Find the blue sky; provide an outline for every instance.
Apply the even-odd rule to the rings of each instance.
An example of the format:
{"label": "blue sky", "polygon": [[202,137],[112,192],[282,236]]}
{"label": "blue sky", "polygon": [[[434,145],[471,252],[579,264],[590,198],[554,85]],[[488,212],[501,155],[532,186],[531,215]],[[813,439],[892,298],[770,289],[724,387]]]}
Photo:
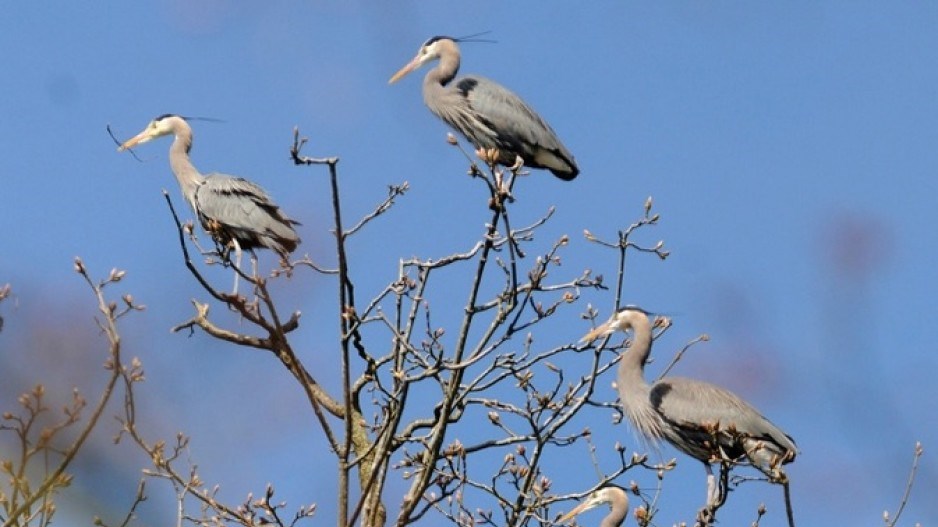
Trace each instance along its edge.
{"label": "blue sky", "polygon": [[[675,325],[657,349],[671,352],[702,332],[712,339],[682,362],[678,373],[721,383],[744,395],[796,438],[803,453],[791,470],[798,517],[806,524],[870,524],[895,507],[904,486],[914,441],[923,441],[927,455],[904,524],[935,522],[938,510],[927,494],[938,485],[938,469],[929,450],[938,446],[936,292],[938,172],[938,4],[922,2],[649,3],[425,2],[176,2],[9,3],[0,22],[3,73],[0,77],[0,284],[11,282],[16,300],[0,305],[6,323],[0,341],[4,409],[16,393],[37,380],[94,387],[81,371],[97,371],[101,356],[80,357],[75,342],[95,347],[91,298],[71,268],[77,254],[102,278],[112,266],[129,271],[121,286],[149,308],[125,324],[125,345],[148,366],[147,403],[155,435],[188,431],[205,480],[220,482],[236,498],[273,480],[291,503],[319,500],[323,519],[330,519],[330,479],[311,481],[308,471],[332,457],[314,458],[304,446],[321,440],[310,416],[289,411],[303,405],[299,391],[269,357],[166,331],[191,315],[190,299],[204,297],[184,268],[160,189],[182,202],[166,161],[167,139],[137,149],[144,163],[117,152],[104,127],[109,123],[123,139],[137,133],[153,117],[168,112],[222,119],[223,123],[195,122],[194,163],[204,172],[218,171],[249,177],[267,188],[288,213],[303,222],[301,251],[330,263],[328,189],[324,171],[295,168],[286,159],[294,125],[311,138],[308,155],[338,155],[349,217],[367,213],[391,185],[407,180],[413,189],[387,217],[363,234],[352,249],[360,291],[376,291],[395,274],[398,257],[440,255],[467,248],[486,220],[483,190],[465,174],[465,160],[444,142],[446,128],[424,108],[419,72],[390,87],[387,80],[429,36],[490,31],[497,44],[464,45],[462,69],[498,80],[524,97],[551,123],[580,164],[581,175],[569,184],[538,171],[520,183],[514,221],[523,223],[555,204],[558,212],[542,233],[543,244],[565,232],[576,240],[563,265],[571,275],[588,266],[611,277],[614,260],[578,237],[584,228],[609,238],[639,215],[645,198],[652,195],[663,222],[645,241],[665,240],[671,259],[633,258],[626,289],[629,302],[675,315]],[[312,349],[331,349],[335,295],[331,280],[302,273],[281,291],[284,304],[305,312],[302,334]],[[681,456],[683,462],[668,483],[660,525],[690,518],[702,492],[702,470]],[[140,461],[129,448],[111,447],[107,429],[81,466],[93,476],[97,462],[123,464],[127,503]],[[750,521],[760,499],[778,508],[777,492],[749,485],[734,494],[723,515],[727,525]],[[592,425],[603,443],[633,439],[628,426]],[[76,482],[89,509],[112,500],[80,477]],[[585,470],[566,473],[565,492],[592,484]],[[339,371],[329,357],[308,357],[319,372]],[[577,338],[586,330],[572,321],[555,338]],[[218,446],[257,453],[235,461]],[[57,349],[63,356],[31,353],[32,348]],[[591,298],[608,315],[609,297]]]}

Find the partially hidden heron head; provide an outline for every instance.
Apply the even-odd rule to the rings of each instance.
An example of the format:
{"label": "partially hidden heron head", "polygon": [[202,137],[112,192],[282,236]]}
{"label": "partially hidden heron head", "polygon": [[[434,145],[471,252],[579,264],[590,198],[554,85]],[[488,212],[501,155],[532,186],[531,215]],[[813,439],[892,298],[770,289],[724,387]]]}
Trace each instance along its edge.
{"label": "partially hidden heron head", "polygon": [[607,321],[593,329],[582,338],[580,342],[591,342],[599,338],[611,335],[617,331],[626,331],[633,328],[638,324],[649,324],[649,313],[637,306],[628,305],[620,309]]}
{"label": "partially hidden heron head", "polygon": [[622,516],[618,519],[620,526],[622,521],[628,513],[629,501],[626,492],[620,487],[614,485],[610,485],[599,489],[591,493],[586,500],[581,503],[575,508],[558,519],[555,523],[560,524],[566,523],[576,516],[584,512],[604,504],[608,504],[612,510]]}
{"label": "partially hidden heron head", "polygon": [[179,121],[186,122],[183,117],[173,114],[165,114],[156,118],[149,123],[145,129],[135,136],[121,144],[118,148],[119,153],[120,152],[163,136],[175,133],[176,127]]}
{"label": "partially hidden heron head", "polygon": [[452,37],[444,36],[436,36],[427,40],[419,49],[415,57],[397,72],[389,79],[389,84],[393,84],[408,74],[418,69],[425,64],[431,61],[439,58],[445,49],[455,51],[458,55],[458,48],[456,44],[457,39]]}

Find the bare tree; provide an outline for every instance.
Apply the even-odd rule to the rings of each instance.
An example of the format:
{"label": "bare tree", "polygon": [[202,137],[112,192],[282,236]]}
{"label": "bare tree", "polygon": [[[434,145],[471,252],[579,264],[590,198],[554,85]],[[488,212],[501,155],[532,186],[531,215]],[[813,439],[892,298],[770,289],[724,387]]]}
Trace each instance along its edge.
{"label": "bare tree", "polygon": [[[299,313],[282,316],[266,282],[285,274],[279,270],[271,277],[243,276],[253,287],[253,299],[223,293],[206,279],[190,253],[195,231],[176,217],[185,264],[211,298],[239,315],[239,329],[225,328],[210,316],[210,304],[196,302],[194,316],[173,330],[199,330],[221,340],[274,353],[306,394],[311,413],[336,456],[339,525],[408,525],[434,514],[459,524],[551,525],[551,505],[575,495],[556,495],[543,462],[553,451],[591,442],[590,430],[570,424],[575,415],[589,411],[609,412],[616,405],[594,395],[599,378],[613,367],[622,348],[586,350],[571,333],[570,342],[544,347],[534,344],[533,332],[547,320],[594,318],[596,310],[577,308],[582,289],[606,290],[603,278],[585,270],[562,277],[561,260],[571,241],[566,234],[540,248],[535,242],[536,230],[551,220],[553,209],[517,228],[512,226],[513,183],[524,167],[497,168],[495,152],[481,165],[468,155],[471,176],[487,188],[489,217],[478,240],[460,252],[434,257],[397,260],[397,278],[361,302],[347,257],[348,244],[408,192],[407,182],[389,187],[387,196],[368,213],[350,224],[343,215],[337,158],[309,158],[301,153],[306,141],[295,130],[292,156],[296,165],[326,167],[332,196],[336,268],[330,270],[306,257],[292,263],[292,272],[310,269],[336,278],[340,335],[336,353],[341,359],[342,393],[328,393],[303,362],[289,335],[300,323]],[[269,502],[273,489],[266,489],[265,498],[234,506],[221,504],[193,471],[175,466],[182,461],[187,439],[178,436],[172,447],[144,439],[135,425],[133,390],[127,389],[123,429],[154,461],[149,475],[171,481],[178,495],[194,497],[203,508],[199,516],[181,512],[179,517],[201,524],[234,522],[253,526],[262,515],[266,523],[286,524],[309,516],[313,509],[305,506],[287,522]],[[621,262],[617,291],[622,289],[626,253],[636,250],[667,257],[663,244],[643,248],[630,240],[632,232],[658,223],[648,201],[642,219],[621,234],[616,246]],[[455,272],[467,277],[463,305],[453,298],[432,306],[427,299],[434,285]],[[620,446],[615,468],[599,477],[598,486],[639,465],[662,473],[671,467],[648,464],[646,456],[627,457]],[[425,411],[410,403],[425,393],[437,394],[440,402]],[[436,325],[440,310],[462,313],[452,328]],[[389,495],[388,478],[401,478],[409,484],[404,495]],[[558,367],[554,362],[572,354],[575,366]],[[223,263],[222,255],[209,251],[210,259]]]}
{"label": "bare tree", "polygon": [[[630,257],[668,258],[664,242],[641,242],[661,221],[649,197],[635,221],[617,231],[612,240],[587,230],[579,241],[604,249],[616,268],[615,285],[588,269],[572,271],[560,265],[575,241],[565,234],[543,243],[538,235],[555,214],[551,207],[538,217],[520,219],[513,215],[514,183],[525,167],[498,168],[498,152],[483,153],[481,163],[465,152],[470,176],[487,190],[487,201],[479,205],[488,217],[476,240],[456,253],[376,262],[396,269],[396,276],[377,291],[360,292],[347,251],[355,238],[407,195],[408,182],[389,186],[386,196],[364,215],[350,222],[343,214],[338,157],[314,158],[302,154],[306,142],[295,129],[291,153],[294,163],[310,172],[324,167],[332,197],[332,229],[337,264],[333,269],[306,256],[266,276],[240,275],[249,284],[248,296],[226,293],[204,275],[204,264],[231,265],[223,249],[202,250],[191,224],[180,219],[169,196],[165,199],[175,220],[184,263],[209,300],[193,302],[194,313],[172,329],[177,332],[200,331],[220,341],[273,354],[306,396],[309,419],[317,424],[335,457],[337,525],[375,527],[445,521],[464,527],[480,525],[553,526],[572,503],[635,470],[648,471],[658,484],[650,490],[627,485],[638,525],[655,525],[664,480],[676,462],[650,463],[647,454],[629,454],[621,444],[610,453],[596,448],[591,428],[622,417],[613,392],[605,385],[629,341],[596,347],[577,342],[582,330],[572,331],[564,342],[546,343],[535,337],[546,323],[594,325],[600,312],[581,298],[586,289],[609,298],[608,312],[620,307]],[[219,498],[219,487],[203,480],[193,462],[187,435],[155,440],[140,430],[136,402],[144,371],[138,360],[123,364],[117,319],[141,308],[130,295],[108,303],[103,290],[125,276],[115,269],[105,281],[93,282],[79,259],[75,267],[98,299],[99,325],[110,346],[105,367],[111,374],[89,419],[79,418],[85,402],[77,393],[60,420],[38,432],[33,424],[47,411],[41,385],[20,399],[20,414],[4,414],[2,430],[16,434],[24,452],[14,461],[2,460],[9,487],[0,487],[3,527],[50,524],[54,511],[54,496],[69,482],[66,470],[115,392],[123,395],[116,441],[132,441],[150,460],[121,526],[130,525],[155,484],[174,493],[176,525],[293,526],[316,515],[316,504],[292,506],[277,501],[272,484],[234,504]],[[334,349],[313,351],[339,357],[341,389],[331,394],[304,362],[310,345],[292,338],[302,319],[298,310],[287,313],[268,288],[269,280],[300,279],[310,271],[335,279],[337,303],[333,317],[341,332]],[[586,489],[556,488],[552,460],[575,452],[587,452],[597,476],[595,485]],[[29,483],[26,474],[29,463],[54,458],[38,485]],[[81,426],[80,435],[66,448],[52,446],[60,430]],[[654,339],[672,327],[667,319],[656,325]],[[679,359],[702,335],[677,352],[674,361]],[[422,404],[430,393],[438,401],[431,407]],[[760,506],[753,525],[767,513]],[[458,284],[449,288],[437,293],[441,283]],[[448,143],[463,150],[452,135]]]}

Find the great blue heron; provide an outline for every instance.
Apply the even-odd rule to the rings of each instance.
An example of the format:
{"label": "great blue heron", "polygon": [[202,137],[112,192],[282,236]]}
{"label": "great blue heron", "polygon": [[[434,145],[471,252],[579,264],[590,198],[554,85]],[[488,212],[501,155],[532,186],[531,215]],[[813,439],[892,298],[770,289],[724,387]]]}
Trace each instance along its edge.
{"label": "great blue heron", "polygon": [[[184,117],[172,114],[164,114],[151,121],[143,131],[119,146],[118,152],[166,135],[174,134],[174,140],[169,150],[170,166],[181,188],[184,197],[195,213],[204,229],[209,233],[218,245],[226,250],[233,248],[235,252],[235,264],[240,270],[241,254],[242,250],[252,251],[252,262],[257,263],[252,250],[261,247],[271,249],[279,255],[284,266],[289,255],[301,241],[293,227],[299,223],[287,217],[261,187],[246,179],[215,173],[203,176],[194,166],[189,157],[193,137],[191,128]],[[237,293],[238,276],[236,272],[234,293]]]}
{"label": "great blue heron", "polygon": [[532,108],[513,92],[493,81],[479,76],[469,75],[454,79],[460,64],[459,39],[437,35],[425,42],[411,61],[390,78],[389,83],[393,83],[432,60],[439,59],[439,64],[426,74],[423,84],[423,95],[425,103],[434,114],[463,135],[478,149],[486,150],[495,149],[498,153],[497,163],[509,166],[515,165],[517,156],[521,158],[526,166],[547,169],[562,180],[571,180],[577,176],[579,170],[573,156],[560,141],[554,131]]}
{"label": "great blue heron", "polygon": [[620,358],[617,381],[620,403],[632,426],[645,437],[653,441],[666,440],[682,452],[704,463],[708,476],[708,505],[713,505],[726,495],[719,495],[710,464],[718,461],[735,462],[747,460],[771,480],[785,486],[786,502],[791,518],[787,478],[780,466],[794,460],[797,450],[793,439],[759,413],[756,409],[736,395],[716,385],[682,377],[665,377],[649,385],[644,378],[644,368],[652,347],[652,325],[646,312],[639,307],[629,306],[620,310],[606,322],[589,332],[582,340],[589,342],[617,331],[634,331],[630,349]]}
{"label": "great blue heron", "polygon": [[604,517],[600,524],[600,527],[619,527],[624,521],[627,515],[629,508],[629,501],[626,492],[620,487],[613,485],[608,485],[597,490],[590,494],[588,498],[575,508],[557,520],[557,524],[563,524],[579,514],[596,507],[604,504],[608,504],[610,508],[610,513]]}

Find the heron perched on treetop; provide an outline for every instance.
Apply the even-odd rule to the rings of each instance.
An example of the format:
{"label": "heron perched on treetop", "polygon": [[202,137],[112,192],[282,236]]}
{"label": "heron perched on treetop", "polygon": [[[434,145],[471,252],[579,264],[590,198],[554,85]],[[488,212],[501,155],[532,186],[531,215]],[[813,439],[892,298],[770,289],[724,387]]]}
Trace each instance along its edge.
{"label": "heron perched on treetop", "polygon": [[[257,263],[253,248],[267,248],[276,252],[285,266],[289,254],[294,251],[301,240],[294,229],[299,223],[287,217],[260,186],[246,179],[215,173],[203,176],[194,166],[189,157],[193,136],[191,128],[184,117],[172,114],[164,114],[151,121],[144,130],[119,146],[118,151],[123,151],[135,146],[166,135],[174,135],[174,140],[168,152],[171,168],[181,188],[184,197],[195,213],[200,223],[218,245],[225,250],[235,249],[235,264],[240,270],[241,250],[251,251],[253,262]],[[237,292],[238,276],[236,272],[235,285],[235,295]]]}
{"label": "heron perched on treetop", "polygon": [[425,42],[411,61],[390,78],[389,83],[393,83],[409,73],[438,58],[440,63],[428,72],[423,81],[423,95],[425,103],[433,113],[468,139],[478,150],[497,150],[497,163],[512,167],[520,156],[526,166],[547,169],[562,180],[573,180],[580,172],[573,156],[561,142],[551,127],[527,104],[516,94],[495,82],[480,76],[468,75],[454,79],[460,64],[460,53],[457,43],[460,39],[438,35]]}
{"label": "heron perched on treetop", "polygon": [[[730,391],[709,383],[681,377],[665,377],[649,385],[644,378],[644,368],[652,347],[652,324],[647,313],[639,307],[629,306],[620,310],[607,321],[589,332],[582,340],[588,342],[615,332],[633,330],[631,346],[619,360],[617,384],[621,406],[633,427],[645,437],[653,441],[666,440],[679,450],[704,463],[708,476],[708,505],[713,505],[724,497],[719,492],[710,467],[711,463],[748,461],[772,481],[784,485],[787,507],[789,502],[787,477],[780,466],[795,459],[797,448],[792,438],[758,412],[755,408]],[[789,505],[789,521],[793,522]]]}

